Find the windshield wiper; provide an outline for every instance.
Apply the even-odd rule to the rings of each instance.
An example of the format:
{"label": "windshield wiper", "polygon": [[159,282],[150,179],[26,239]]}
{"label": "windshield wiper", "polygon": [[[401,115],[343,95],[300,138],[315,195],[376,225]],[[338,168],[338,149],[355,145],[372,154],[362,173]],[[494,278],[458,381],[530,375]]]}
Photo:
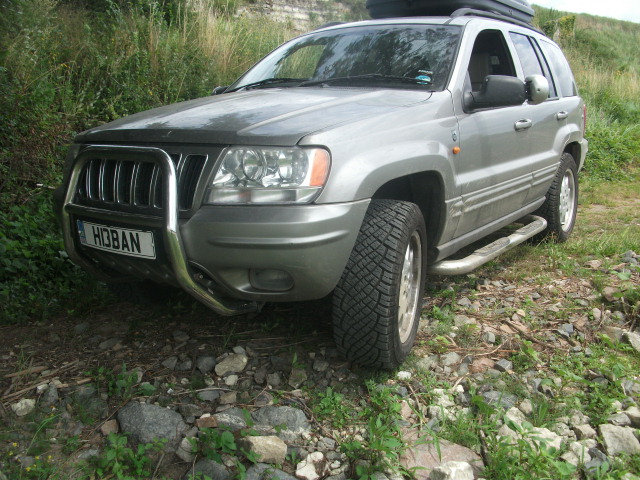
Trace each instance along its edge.
{"label": "windshield wiper", "polygon": [[225,91],[225,93],[228,93],[246,89],[258,88],[268,86],[281,84],[286,83],[297,83],[306,81],[308,79],[302,78],[269,78],[250,83]]}
{"label": "windshield wiper", "polygon": [[400,83],[406,83],[416,85],[430,85],[431,83],[426,81],[422,78],[416,78],[400,76],[377,74],[379,73],[372,73],[368,74],[356,75],[350,76],[329,78],[320,80],[308,81],[304,82],[299,85],[303,87],[343,82],[348,83],[372,80],[377,82],[382,81],[388,81]]}

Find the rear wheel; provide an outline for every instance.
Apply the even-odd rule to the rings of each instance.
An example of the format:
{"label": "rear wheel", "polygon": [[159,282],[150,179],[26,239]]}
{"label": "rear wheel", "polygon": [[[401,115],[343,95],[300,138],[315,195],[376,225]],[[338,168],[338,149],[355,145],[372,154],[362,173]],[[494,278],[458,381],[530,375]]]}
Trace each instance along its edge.
{"label": "rear wheel", "polygon": [[546,219],[548,223],[547,229],[544,231],[543,236],[549,236],[560,242],[565,242],[569,237],[574,227],[577,213],[578,199],[578,176],[576,163],[571,154],[565,152],[561,158],[560,165],[552,184],[547,194],[545,202],[536,214]]}
{"label": "rear wheel", "polygon": [[426,228],[420,209],[413,203],[390,200],[373,200],[368,208],[353,251],[333,297],[333,324],[334,336],[337,347],[346,358],[363,366],[390,369],[397,367],[408,355],[413,345],[420,318],[426,271]]}

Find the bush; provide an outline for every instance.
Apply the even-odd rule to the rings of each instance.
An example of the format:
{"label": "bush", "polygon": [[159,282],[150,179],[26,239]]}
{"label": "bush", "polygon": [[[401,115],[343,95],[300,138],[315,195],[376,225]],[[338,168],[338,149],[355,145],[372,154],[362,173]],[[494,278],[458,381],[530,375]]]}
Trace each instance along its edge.
{"label": "bush", "polygon": [[0,211],[0,323],[12,323],[32,318],[43,319],[61,312],[70,302],[77,308],[83,306],[81,298],[88,304],[97,297],[96,293],[99,286],[70,261],[66,255],[52,208],[52,196],[50,190],[37,190],[24,203],[12,206],[5,211]]}

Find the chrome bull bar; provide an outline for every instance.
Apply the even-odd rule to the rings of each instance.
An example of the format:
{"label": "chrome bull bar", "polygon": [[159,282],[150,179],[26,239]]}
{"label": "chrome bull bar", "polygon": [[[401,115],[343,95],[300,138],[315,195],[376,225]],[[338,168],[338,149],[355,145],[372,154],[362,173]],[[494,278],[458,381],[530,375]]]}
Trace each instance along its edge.
{"label": "chrome bull bar", "polygon": [[170,156],[162,149],[150,147],[143,147],[92,145],[82,150],[74,162],[70,176],[62,210],[62,226],[65,248],[71,260],[98,278],[105,281],[115,279],[99,269],[76,248],[75,230],[70,211],[72,206],[74,210],[83,209],[74,200],[84,167],[92,158],[99,157],[108,160],[125,160],[129,159],[133,161],[155,163],[161,166],[163,178],[164,222],[163,227],[163,238],[174,275],[180,286],[188,293],[220,315],[228,316],[259,311],[258,303],[224,298],[196,282],[187,261],[186,253],[180,233],[179,223],[178,178],[176,169]]}

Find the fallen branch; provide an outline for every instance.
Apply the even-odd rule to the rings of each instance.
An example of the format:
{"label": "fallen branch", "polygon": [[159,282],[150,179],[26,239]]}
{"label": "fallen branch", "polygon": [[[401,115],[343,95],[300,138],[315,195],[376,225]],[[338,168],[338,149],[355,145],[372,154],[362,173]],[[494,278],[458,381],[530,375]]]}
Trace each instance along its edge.
{"label": "fallen branch", "polygon": [[37,366],[35,367],[31,367],[20,371],[5,375],[4,378],[12,378],[20,376],[25,375],[36,373],[40,373],[48,368],[45,366]]}
{"label": "fallen branch", "polygon": [[548,347],[565,352],[568,351],[561,347],[555,346],[551,344],[543,342],[534,337],[515,324],[509,320],[505,318],[504,322],[528,340],[532,342],[540,345],[546,347]]}

